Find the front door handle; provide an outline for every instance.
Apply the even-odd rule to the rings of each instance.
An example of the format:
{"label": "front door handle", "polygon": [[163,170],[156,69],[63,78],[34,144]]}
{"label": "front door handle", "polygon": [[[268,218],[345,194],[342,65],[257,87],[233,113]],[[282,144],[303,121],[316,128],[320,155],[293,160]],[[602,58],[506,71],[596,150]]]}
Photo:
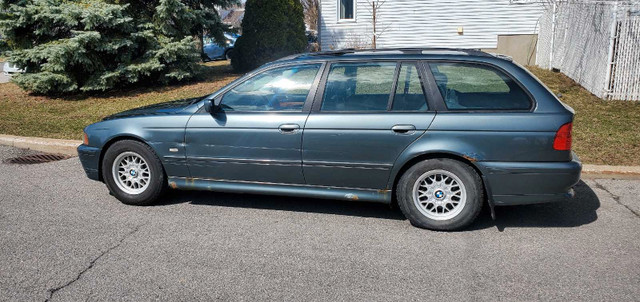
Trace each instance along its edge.
{"label": "front door handle", "polygon": [[279,126],[279,131],[284,134],[289,134],[296,133],[300,128],[301,127],[297,124],[283,124]]}
{"label": "front door handle", "polygon": [[402,134],[406,134],[408,133],[416,130],[416,127],[413,125],[405,124],[407,125],[395,125],[390,129],[394,132]]}

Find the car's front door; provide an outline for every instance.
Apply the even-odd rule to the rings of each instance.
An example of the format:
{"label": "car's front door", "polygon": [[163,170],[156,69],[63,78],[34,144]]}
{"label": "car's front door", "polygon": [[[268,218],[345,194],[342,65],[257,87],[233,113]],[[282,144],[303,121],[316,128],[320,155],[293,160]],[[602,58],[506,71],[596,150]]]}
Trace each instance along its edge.
{"label": "car's front door", "polygon": [[324,88],[320,89],[305,127],[303,141],[303,171],[308,184],[337,187],[376,189],[385,189],[393,164],[401,152],[427,130],[435,115],[428,104],[422,83],[423,72],[416,62],[379,62],[359,63],[341,62],[331,64],[323,77]]}
{"label": "car's front door", "polygon": [[192,177],[223,181],[233,181],[273,183],[304,184],[301,165],[301,150],[302,130],[309,113],[311,98],[309,93],[318,81],[321,64],[306,64],[292,66],[276,67],[260,72],[235,86],[222,95],[219,110],[212,114],[204,111],[196,114],[189,121],[186,131],[186,145],[188,166]]}

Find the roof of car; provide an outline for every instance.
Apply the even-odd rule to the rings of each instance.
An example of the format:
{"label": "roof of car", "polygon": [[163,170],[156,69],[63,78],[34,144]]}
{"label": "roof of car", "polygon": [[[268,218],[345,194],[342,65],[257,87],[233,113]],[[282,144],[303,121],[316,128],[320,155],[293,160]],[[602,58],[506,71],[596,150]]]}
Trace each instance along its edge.
{"label": "roof of car", "polygon": [[305,53],[293,55],[279,59],[278,62],[287,61],[310,60],[316,59],[321,60],[348,59],[404,58],[427,57],[459,57],[496,58],[511,60],[511,58],[506,56],[490,54],[477,49],[447,48],[388,48],[386,49],[346,49],[326,51],[310,53]]}

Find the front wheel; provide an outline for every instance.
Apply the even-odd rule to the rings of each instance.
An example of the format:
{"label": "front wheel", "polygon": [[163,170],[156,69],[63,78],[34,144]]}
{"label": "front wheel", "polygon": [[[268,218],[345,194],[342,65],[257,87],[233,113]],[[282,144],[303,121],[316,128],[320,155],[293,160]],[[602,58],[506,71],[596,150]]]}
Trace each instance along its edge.
{"label": "front wheel", "polygon": [[150,147],[140,142],[131,140],[123,140],[115,143],[106,150],[102,165],[102,172],[103,178],[109,190],[117,199],[126,204],[143,206],[151,204],[158,199],[165,187],[166,177],[161,162]]}
{"label": "front wheel", "polygon": [[436,230],[444,230],[448,231],[461,229],[472,223],[476,218],[481,210],[484,197],[484,193],[480,177],[473,168],[466,164],[452,159],[431,159],[417,163],[405,172],[398,183],[396,192],[399,206],[403,213],[412,224],[418,227]]}

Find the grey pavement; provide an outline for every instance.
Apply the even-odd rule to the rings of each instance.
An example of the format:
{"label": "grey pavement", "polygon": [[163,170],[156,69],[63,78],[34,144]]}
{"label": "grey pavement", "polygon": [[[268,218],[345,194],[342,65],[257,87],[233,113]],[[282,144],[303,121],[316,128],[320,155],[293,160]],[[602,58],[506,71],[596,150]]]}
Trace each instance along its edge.
{"label": "grey pavement", "polygon": [[[542,300],[637,301],[640,296],[640,224],[639,211],[640,180],[588,179],[578,185],[576,199],[564,203],[498,208],[496,222],[492,221],[486,211],[470,229],[455,233],[435,232],[414,228],[398,212],[383,205],[339,201],[203,192],[175,192],[168,194],[160,205],[148,207],[125,206],[109,195],[103,184],[86,179],[77,157],[68,160],[38,165],[0,165],[0,300],[27,301],[130,300],[349,300],[367,301],[398,300]],[[24,151],[0,146],[0,158],[8,158]]]}

